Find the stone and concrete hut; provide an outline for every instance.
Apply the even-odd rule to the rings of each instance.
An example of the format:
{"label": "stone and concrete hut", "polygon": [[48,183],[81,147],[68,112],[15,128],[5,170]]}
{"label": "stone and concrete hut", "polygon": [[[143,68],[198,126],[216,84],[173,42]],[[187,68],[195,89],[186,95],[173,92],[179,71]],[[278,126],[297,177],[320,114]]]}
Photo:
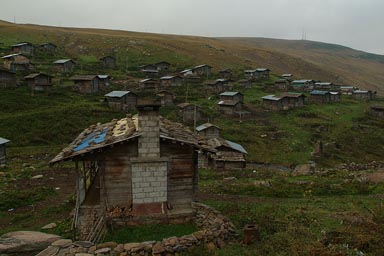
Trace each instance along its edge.
{"label": "stone and concrete hut", "polygon": [[138,225],[149,221],[153,223],[164,223],[185,221],[193,215],[192,203],[195,199],[198,181],[197,162],[199,146],[199,141],[189,129],[178,123],[174,123],[159,116],[159,104],[140,102],[137,107],[139,112],[137,116],[130,116],[104,124],[93,125],[85,130],[66,148],[51,160],[50,164],[71,160],[75,162],[77,173],[76,191],[77,196],[73,228],[80,234],[80,239],[87,240],[92,237],[96,227],[106,222],[110,225]]}
{"label": "stone and concrete hut", "polygon": [[52,87],[52,76],[42,73],[34,73],[26,76],[24,78],[29,86],[30,86],[33,91],[49,91]]}
{"label": "stone and concrete hut", "polygon": [[130,91],[113,91],[109,93],[104,95],[108,104],[109,107],[118,110],[126,111],[131,110],[136,108],[137,102],[137,98],[138,98],[136,94]]}
{"label": "stone and concrete hut", "polygon": [[10,140],[3,138],[0,137],[0,166],[3,165],[5,165],[7,161],[6,160],[6,144],[10,142]]}
{"label": "stone and concrete hut", "polygon": [[54,64],[54,68],[57,72],[68,73],[73,72],[75,67],[75,62],[73,60],[69,59],[61,59],[56,61],[52,64]]}
{"label": "stone and concrete hut", "polygon": [[99,59],[101,63],[104,68],[114,69],[116,66],[116,59],[112,56],[105,56]]}
{"label": "stone and concrete hut", "polygon": [[2,68],[0,68],[0,88],[13,88],[17,86],[17,82],[16,73]]}

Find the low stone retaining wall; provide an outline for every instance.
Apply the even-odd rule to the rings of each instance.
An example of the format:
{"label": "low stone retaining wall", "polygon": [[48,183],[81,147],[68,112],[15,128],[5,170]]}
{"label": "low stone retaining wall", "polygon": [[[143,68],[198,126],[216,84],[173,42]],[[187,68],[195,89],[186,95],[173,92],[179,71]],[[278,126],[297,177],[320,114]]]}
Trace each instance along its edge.
{"label": "low stone retaining wall", "polygon": [[134,243],[118,244],[114,242],[110,242],[94,245],[90,242],[82,241],[72,242],[71,240],[63,239],[55,242],[45,250],[36,256],[85,256],[100,255],[119,256],[138,255],[151,256],[174,255],[179,252],[185,251],[192,247],[197,246],[202,244],[206,244],[210,247],[216,247],[221,248],[229,241],[237,237],[236,229],[229,219],[224,216],[218,211],[206,205],[198,203],[193,203],[193,207],[195,214],[194,221],[200,230],[188,235],[180,237],[172,237],[166,238],[161,241],[149,241],[138,243]]}
{"label": "low stone retaining wall", "polygon": [[378,161],[374,161],[366,164],[360,164],[352,162],[353,163],[345,163],[341,165],[340,166],[339,168],[344,170],[351,171],[358,171],[372,169],[379,169],[384,168],[384,162]]}

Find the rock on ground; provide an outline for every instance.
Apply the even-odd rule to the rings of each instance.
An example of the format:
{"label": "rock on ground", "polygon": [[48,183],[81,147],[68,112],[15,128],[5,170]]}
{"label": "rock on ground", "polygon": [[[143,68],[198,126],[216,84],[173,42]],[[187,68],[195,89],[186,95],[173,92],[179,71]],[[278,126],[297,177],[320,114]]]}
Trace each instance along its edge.
{"label": "rock on ground", "polygon": [[0,256],[25,256],[34,255],[48,247],[53,242],[61,238],[61,237],[56,235],[39,232],[31,231],[15,231],[17,232],[12,232],[4,234],[0,238]]}

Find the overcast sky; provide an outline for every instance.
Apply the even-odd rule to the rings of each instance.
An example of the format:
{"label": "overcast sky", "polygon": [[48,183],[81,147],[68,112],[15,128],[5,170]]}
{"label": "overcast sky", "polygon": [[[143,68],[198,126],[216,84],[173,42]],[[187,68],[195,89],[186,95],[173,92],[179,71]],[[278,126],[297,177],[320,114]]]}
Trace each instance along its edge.
{"label": "overcast sky", "polygon": [[301,39],[304,31],[308,40],[319,41],[344,45],[357,49],[384,55],[384,0],[0,0],[0,19],[18,23],[31,23],[58,26],[104,28],[160,33],[209,36],[234,36],[263,37],[287,39]]}

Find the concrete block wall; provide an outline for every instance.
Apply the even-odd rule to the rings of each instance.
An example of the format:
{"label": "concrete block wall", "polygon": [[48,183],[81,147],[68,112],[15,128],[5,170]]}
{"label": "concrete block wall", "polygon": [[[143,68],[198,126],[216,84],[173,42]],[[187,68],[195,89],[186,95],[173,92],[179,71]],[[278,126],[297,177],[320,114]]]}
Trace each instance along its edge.
{"label": "concrete block wall", "polygon": [[139,161],[139,162],[132,163],[132,196],[134,204],[152,203],[161,202],[167,202],[167,162],[162,161],[150,162]]}
{"label": "concrete block wall", "polygon": [[159,118],[157,112],[140,113],[139,120],[139,131],[141,135],[139,139],[139,147],[138,149],[139,157],[156,158],[160,157],[160,139],[159,122]]}

